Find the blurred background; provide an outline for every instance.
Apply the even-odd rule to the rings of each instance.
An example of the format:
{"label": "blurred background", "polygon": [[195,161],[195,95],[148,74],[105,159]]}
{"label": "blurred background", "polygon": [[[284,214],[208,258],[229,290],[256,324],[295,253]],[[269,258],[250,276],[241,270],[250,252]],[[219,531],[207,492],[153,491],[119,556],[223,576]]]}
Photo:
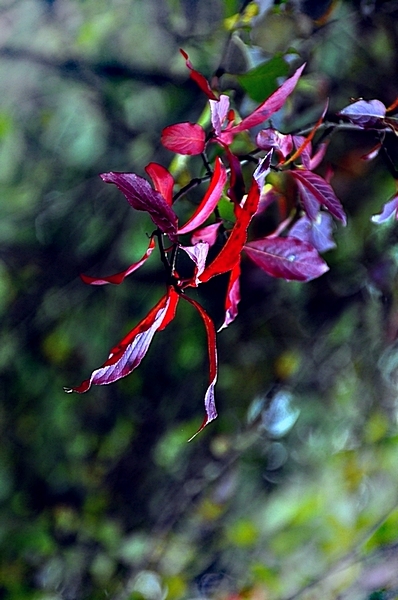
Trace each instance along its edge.
{"label": "blurred background", "polygon": [[[179,306],[176,320],[155,338],[147,357],[131,376],[111,386],[95,387],[85,395],[65,394],[62,387],[76,385],[105,360],[109,349],[157,302],[164,290],[162,270],[154,256],[121,286],[88,287],[78,274],[105,275],[119,271],[142,256],[153,227],[145,215],[133,211],[117,189],[102,182],[97,174],[111,170],[143,173],[150,160],[168,166],[173,156],[159,145],[161,127],[182,120],[197,121],[206,101],[190,79],[178,48],[184,47],[196,68],[209,77],[220,67],[240,102],[237,75],[278,53],[309,64],[284,118],[285,133],[316,121],[329,95],[329,119],[352,98],[379,99],[389,106],[398,95],[398,3],[394,1],[282,2],[272,11],[272,2],[257,2],[258,14],[238,17],[243,3],[232,0],[0,0],[0,379],[0,599],[21,600],[212,598],[385,600],[398,597],[398,396],[397,295],[398,233],[395,221],[378,227],[369,220],[396,191],[394,166],[398,160],[397,137],[388,135],[387,155],[369,163],[359,158],[375,144],[373,134],[339,133],[333,136],[326,159],[334,170],[333,185],[349,215],[348,227],[335,229],[336,248],[325,255],[331,271],[307,285],[274,280],[245,262],[240,313],[235,323],[219,335],[219,382],[215,391],[220,417],[189,445],[186,441],[203,421],[203,395],[207,386],[207,352],[202,322],[191,306]],[[220,326],[225,280],[218,278],[194,293]],[[188,163],[180,173],[181,184],[195,175]]]}

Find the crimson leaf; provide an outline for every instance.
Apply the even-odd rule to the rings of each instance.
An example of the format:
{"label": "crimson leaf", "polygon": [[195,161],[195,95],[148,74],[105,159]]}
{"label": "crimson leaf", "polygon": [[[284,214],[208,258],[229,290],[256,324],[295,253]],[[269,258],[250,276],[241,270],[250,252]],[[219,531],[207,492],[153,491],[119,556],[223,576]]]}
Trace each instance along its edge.
{"label": "crimson leaf", "polygon": [[289,78],[273,93],[256,109],[252,113],[246,117],[237,125],[227,130],[232,133],[237,133],[254,127],[262,123],[271,117],[276,112],[282,108],[287,98],[293,91],[305,67],[305,63],[297,69],[293,76]]}
{"label": "crimson leaf", "polygon": [[217,239],[218,231],[222,223],[221,221],[212,224],[204,227],[195,231],[191,238],[191,243],[195,245],[199,242],[208,242],[209,246],[213,246]]}
{"label": "crimson leaf", "polygon": [[237,219],[228,239],[218,255],[206,268],[199,278],[200,282],[205,282],[213,277],[229,271],[233,269],[239,260],[242,249],[246,241],[248,228],[252,218],[257,210],[260,195],[260,191],[257,183],[254,178],[245,203],[242,209],[239,205],[236,206],[237,212]]}
{"label": "crimson leaf", "polygon": [[171,206],[173,201],[173,193],[174,181],[173,177],[167,169],[161,165],[154,162],[150,162],[145,168],[146,173],[150,176],[153,182],[155,189],[162,194],[168,205]]}
{"label": "crimson leaf", "polygon": [[218,331],[225,329],[228,325],[234,321],[238,314],[238,305],[241,299],[240,294],[240,282],[239,280],[241,271],[240,266],[240,260],[231,271],[225,301],[225,317],[224,322]]}
{"label": "crimson leaf", "polygon": [[221,197],[227,177],[226,171],[218,156],[215,163],[215,169],[208,189],[202,201],[192,216],[185,225],[178,230],[179,234],[189,233],[204,223],[214,210]]}
{"label": "crimson leaf", "polygon": [[151,254],[155,246],[155,242],[153,237],[151,237],[149,245],[147,251],[139,261],[129,266],[126,270],[116,274],[110,276],[99,278],[95,278],[82,274],[80,276],[84,283],[94,285],[103,285],[109,283],[118,285],[123,282],[126,277],[135,271],[144,264]]}
{"label": "crimson leaf", "polygon": [[194,300],[184,295],[182,297],[193,305],[198,311],[204,323],[206,329],[209,361],[209,385],[206,391],[204,402],[206,415],[199,429],[188,441],[191,441],[197,434],[201,432],[208,423],[217,418],[217,412],[215,404],[214,390],[217,379],[218,366],[217,365],[217,357],[216,334],[214,325],[212,320],[200,304]]}
{"label": "crimson leaf", "polygon": [[167,202],[161,193],[153,189],[145,179],[135,174],[129,173],[108,172],[100,175],[105,182],[115,184],[123,193],[131,206],[137,210],[148,212],[153,221],[162,232],[167,234],[174,239],[177,231],[177,216]]}
{"label": "crimson leaf", "polygon": [[93,371],[89,379],[82,382],[79,386],[71,388],[64,388],[67,393],[75,392],[82,393],[88,391],[93,384],[98,385],[104,385],[112,383],[130,374],[141,362],[148,350],[150,344],[155,333],[165,328],[174,317],[180,295],[170,286],[166,295],[162,297],[156,305],[140,323],[122,339],[120,343],[112,349],[106,362],[99,368]]}
{"label": "crimson leaf", "polygon": [[[313,204],[314,200],[327,208],[332,215],[346,225],[346,216],[343,208],[339,200],[336,196],[330,184],[328,183],[321,177],[308,170],[300,169],[291,171],[291,174],[299,184],[299,191],[304,203],[308,200],[308,202]],[[309,214],[309,218],[313,218],[313,214]]]}
{"label": "crimson leaf", "polygon": [[218,100],[216,95],[212,91],[208,82],[204,76],[193,68],[188,55],[183,49],[180,49],[180,52],[185,59],[187,68],[190,69],[190,76],[197,84],[203,92],[207,95],[209,99]]}
{"label": "crimson leaf", "polygon": [[270,276],[284,279],[288,281],[292,280],[306,282],[318,277],[325,273],[329,268],[312,245],[295,238],[270,237],[246,243],[244,249],[253,262]]}
{"label": "crimson leaf", "polygon": [[205,139],[206,135],[204,129],[198,124],[187,122],[183,122],[166,127],[162,130],[161,141],[164,147],[173,152],[184,155],[196,155],[202,153],[205,147]]}

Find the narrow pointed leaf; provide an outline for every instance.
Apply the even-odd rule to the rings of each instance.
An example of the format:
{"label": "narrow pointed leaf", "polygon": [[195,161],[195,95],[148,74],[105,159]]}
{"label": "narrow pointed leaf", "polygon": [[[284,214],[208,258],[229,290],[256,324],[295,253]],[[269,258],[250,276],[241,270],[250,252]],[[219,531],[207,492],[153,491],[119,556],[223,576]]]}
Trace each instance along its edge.
{"label": "narrow pointed leaf", "polygon": [[165,328],[170,321],[174,318],[179,296],[172,286],[167,293],[138,325],[123,338],[119,344],[111,350],[108,360],[98,369],[91,374],[90,378],[82,382],[79,386],[72,388],[64,388],[67,393],[74,392],[83,393],[89,390],[92,385],[106,385],[114,382],[128,375],[139,365],[146,354],[155,333]]}
{"label": "narrow pointed leaf", "polygon": [[307,195],[309,201],[314,200],[327,208],[332,215],[346,225],[346,216],[343,208],[339,200],[336,196],[330,184],[328,183],[321,177],[308,170],[300,169],[291,171],[291,175],[303,185],[298,187],[304,202]]}
{"label": "narrow pointed leaf", "polygon": [[227,327],[234,321],[238,314],[238,305],[241,299],[240,294],[240,275],[241,271],[240,266],[240,262],[238,262],[232,270],[230,276],[225,301],[225,317],[224,322],[217,332],[219,332]]}
{"label": "narrow pointed leaf", "polygon": [[131,206],[137,210],[148,212],[153,221],[162,232],[174,237],[177,230],[177,216],[168,204],[162,194],[151,187],[147,180],[135,174],[129,173],[108,172],[100,175],[105,182],[115,184],[123,193]]}
{"label": "narrow pointed leaf", "polygon": [[216,339],[216,333],[213,321],[212,320],[200,304],[187,296],[183,296],[185,300],[191,303],[198,311],[204,323],[206,329],[209,363],[209,384],[205,394],[204,402],[205,406],[205,417],[199,429],[188,441],[191,441],[199,433],[212,421],[217,418],[217,412],[215,404],[214,390],[217,379],[218,365]]}
{"label": "narrow pointed leaf", "polygon": [[208,189],[202,201],[192,216],[183,227],[178,230],[178,234],[183,234],[188,233],[201,226],[213,212],[222,195],[224,186],[226,182],[227,178],[226,170],[218,156],[215,163],[215,169]]}
{"label": "narrow pointed leaf", "polygon": [[245,245],[244,249],[253,262],[270,276],[278,278],[282,278],[288,281],[292,280],[306,282],[319,277],[326,272],[329,268],[312,245],[295,238],[288,237],[284,238],[272,237],[250,242]]}
{"label": "narrow pointed leaf", "polygon": [[150,176],[153,182],[155,189],[160,193],[166,201],[169,206],[172,206],[173,200],[173,194],[174,180],[172,175],[166,168],[159,164],[154,162],[150,162],[145,168],[146,173]]}
{"label": "narrow pointed leaf", "polygon": [[147,250],[141,259],[137,262],[132,264],[125,270],[119,273],[109,276],[100,278],[96,278],[92,277],[82,274],[80,276],[84,283],[92,285],[104,285],[109,283],[118,285],[123,282],[126,277],[135,271],[143,265],[152,253],[152,252],[155,247],[155,239],[151,237],[149,245]]}
{"label": "narrow pointed leaf", "polygon": [[239,260],[241,252],[247,238],[247,231],[252,218],[257,210],[260,195],[260,191],[257,182],[253,178],[249,193],[243,208],[237,206],[237,219],[233,228],[227,241],[219,253],[210,265],[207,266],[203,273],[199,278],[201,282],[205,282],[213,277],[229,271],[233,269]]}
{"label": "narrow pointed leaf", "polygon": [[246,117],[237,125],[230,128],[229,132],[236,133],[250,129],[262,123],[271,117],[275,113],[283,107],[287,98],[293,91],[305,67],[305,63],[297,69],[293,76],[288,79],[273,93],[256,109],[252,113]]}
{"label": "narrow pointed leaf", "polygon": [[185,59],[187,68],[190,70],[190,77],[196,82],[199,87],[207,96],[209,98],[213,100],[218,100],[217,96],[214,93],[211,89],[209,83],[203,75],[193,68],[192,63],[190,62],[188,54],[182,49],[180,49],[180,52]]}
{"label": "narrow pointed leaf", "polygon": [[164,147],[173,152],[183,155],[196,155],[202,153],[205,148],[205,141],[206,135],[204,129],[198,124],[188,122],[184,122],[168,126],[162,130],[161,141]]}
{"label": "narrow pointed leaf", "polygon": [[191,238],[191,243],[194,245],[200,242],[207,242],[211,248],[216,242],[217,240],[218,231],[222,223],[221,221],[212,224],[204,227],[195,231]]}

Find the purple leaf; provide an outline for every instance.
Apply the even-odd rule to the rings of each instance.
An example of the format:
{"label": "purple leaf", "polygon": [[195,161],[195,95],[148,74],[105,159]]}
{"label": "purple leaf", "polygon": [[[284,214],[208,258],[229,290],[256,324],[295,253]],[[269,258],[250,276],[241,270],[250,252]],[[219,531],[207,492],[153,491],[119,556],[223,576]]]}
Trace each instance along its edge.
{"label": "purple leaf", "polygon": [[396,194],[386,203],[384,205],[381,213],[373,216],[371,219],[373,222],[378,224],[383,223],[394,215],[397,220],[398,218],[398,194]]}
{"label": "purple leaf", "polygon": [[353,123],[364,128],[369,127],[373,127],[379,124],[386,114],[386,106],[380,101],[375,99],[370,101],[360,100],[353,103],[336,114],[339,116],[343,116]]}
{"label": "purple leaf", "polygon": [[258,165],[253,173],[253,178],[257,182],[260,192],[264,186],[265,179],[270,172],[271,162],[273,152],[272,148],[260,161]]}
{"label": "purple leaf", "polygon": [[116,274],[109,276],[101,278],[95,278],[82,274],[80,276],[84,283],[92,285],[104,285],[110,283],[118,285],[123,282],[126,277],[135,271],[143,265],[149,257],[155,247],[155,242],[152,236],[149,245],[147,251],[139,261],[129,266],[126,270]]}
{"label": "purple leaf", "polygon": [[221,135],[222,126],[227,116],[229,110],[230,100],[228,96],[222,94],[219,100],[214,100],[210,99],[209,101],[211,113],[211,120],[215,133],[217,137]]}
{"label": "purple leaf", "polygon": [[289,232],[289,236],[299,239],[304,242],[308,242],[319,252],[325,252],[336,247],[336,245],[332,237],[333,227],[333,219],[331,215],[325,212],[320,211],[313,221],[306,216],[301,217],[292,227]]}
{"label": "purple leaf", "polygon": [[83,393],[89,390],[92,385],[104,385],[112,383],[128,375],[139,365],[146,354],[155,333],[165,328],[174,317],[180,295],[170,286],[167,293],[138,325],[123,338],[119,344],[111,350],[108,359],[100,368],[93,371],[89,379],[82,382],[79,386],[72,388],[64,388],[67,393],[74,392]]}
{"label": "purple leaf", "polygon": [[205,147],[205,141],[206,135],[204,129],[198,124],[188,122],[184,122],[168,126],[163,129],[161,135],[161,142],[165,148],[173,152],[184,155],[196,155],[202,153]]}
{"label": "purple leaf", "polygon": [[343,208],[339,200],[336,196],[330,184],[326,182],[323,178],[315,174],[308,170],[298,169],[290,172],[291,174],[300,185],[298,185],[300,195],[307,210],[310,207],[308,214],[309,218],[314,218],[313,209],[315,200],[321,205],[325,206],[332,215],[346,225],[346,216]]}
{"label": "purple leaf", "polygon": [[135,174],[129,173],[108,172],[100,175],[105,182],[115,184],[123,193],[131,206],[137,210],[148,212],[153,221],[162,232],[167,234],[174,239],[177,231],[177,216],[167,202],[161,193],[153,189],[145,179]]}
{"label": "purple leaf", "polygon": [[207,242],[199,242],[193,246],[180,246],[181,249],[184,250],[195,264],[196,265],[194,279],[193,277],[192,285],[196,286],[199,285],[200,281],[199,277],[203,272],[205,268],[207,255],[210,247]]}
{"label": "purple leaf", "polygon": [[264,129],[259,132],[256,137],[256,144],[260,149],[265,150],[275,149],[278,155],[284,159],[289,155],[293,148],[293,142],[291,134],[285,135],[274,129],[268,128],[269,129]]}
{"label": "purple leaf", "polygon": [[225,183],[227,179],[227,175],[226,170],[222,164],[220,158],[217,156],[215,164],[215,169],[208,189],[202,201],[191,218],[188,221],[185,225],[178,230],[179,234],[189,233],[204,223],[214,210],[221,197]]}
{"label": "purple leaf", "polygon": [[329,268],[312,245],[295,238],[270,237],[250,242],[245,245],[244,249],[253,262],[270,276],[284,279],[288,281],[294,280],[299,281],[306,282],[318,277],[325,273]]}
{"label": "purple leaf", "polygon": [[293,76],[288,79],[273,93],[256,109],[249,115],[242,120],[239,124],[228,129],[228,132],[236,134],[236,133],[250,129],[262,123],[271,117],[275,113],[283,107],[287,98],[293,91],[305,67],[305,63],[297,69]]}

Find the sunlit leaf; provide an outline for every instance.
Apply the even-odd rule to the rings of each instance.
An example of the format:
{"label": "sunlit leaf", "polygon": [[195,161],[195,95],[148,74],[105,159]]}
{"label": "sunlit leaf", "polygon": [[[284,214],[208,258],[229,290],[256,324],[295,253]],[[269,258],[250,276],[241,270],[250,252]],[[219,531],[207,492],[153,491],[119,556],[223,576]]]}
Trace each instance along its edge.
{"label": "sunlit leaf", "polygon": [[240,294],[240,275],[241,271],[240,266],[240,262],[238,262],[232,270],[230,276],[226,294],[225,303],[225,315],[224,322],[218,331],[226,328],[234,321],[238,314],[238,305],[241,299]]}
{"label": "sunlit leaf", "polygon": [[198,124],[188,122],[184,122],[168,126],[163,129],[161,135],[161,142],[165,148],[179,154],[186,155],[196,155],[202,153],[205,147],[205,139],[206,135],[204,129]]}
{"label": "sunlit leaf", "polygon": [[397,220],[398,216],[398,194],[396,194],[386,203],[384,205],[381,213],[376,215],[372,216],[371,220],[375,223],[379,224],[383,223],[389,219],[394,215]]}
{"label": "sunlit leaf", "polygon": [[185,225],[178,230],[179,234],[189,233],[203,224],[213,212],[219,201],[223,192],[223,189],[227,179],[227,175],[225,167],[223,166],[219,157],[217,157],[215,163],[215,169],[208,189],[202,201],[192,216]]}

